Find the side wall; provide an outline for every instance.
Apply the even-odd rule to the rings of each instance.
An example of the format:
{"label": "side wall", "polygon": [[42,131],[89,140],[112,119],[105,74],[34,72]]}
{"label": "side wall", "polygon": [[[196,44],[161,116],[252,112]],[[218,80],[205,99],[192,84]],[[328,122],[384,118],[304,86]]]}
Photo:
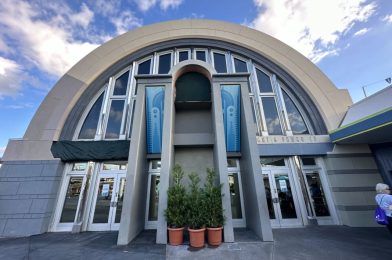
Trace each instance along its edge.
{"label": "side wall", "polygon": [[374,210],[376,206],[374,198],[376,194],[375,189],[375,185],[382,180],[373,157],[367,145],[335,145],[334,151],[328,154],[325,161],[331,191],[334,198],[336,208],[341,221],[341,224],[354,227],[363,226],[377,226],[374,220]]}
{"label": "side wall", "polygon": [[24,161],[5,161],[0,170],[0,237],[11,237],[32,235],[43,233],[47,231],[54,208],[57,194],[63,171],[64,165],[60,160],[48,160],[44,161],[38,160]]}

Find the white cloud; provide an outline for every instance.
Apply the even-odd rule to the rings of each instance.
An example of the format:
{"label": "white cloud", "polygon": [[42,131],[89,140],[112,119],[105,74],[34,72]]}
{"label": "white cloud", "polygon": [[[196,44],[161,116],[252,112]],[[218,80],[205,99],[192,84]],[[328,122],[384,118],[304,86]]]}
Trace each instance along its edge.
{"label": "white cloud", "polygon": [[175,8],[182,4],[183,0],[161,0],[160,3],[160,5],[161,9],[166,10],[169,8]]}
{"label": "white cloud", "polygon": [[31,103],[26,103],[24,104],[10,105],[6,106],[6,108],[11,109],[21,109],[32,108],[34,105]]}
{"label": "white cloud", "polygon": [[[72,31],[72,24],[77,24],[85,28],[92,21],[92,12],[83,4],[81,12],[75,13],[61,5],[57,7],[60,12],[51,17],[42,18],[39,14],[45,12],[38,6],[22,1],[1,0],[0,5],[0,11],[1,15],[0,24],[3,28],[3,33],[13,40],[25,57],[36,65],[41,70],[53,75],[60,76],[79,60],[99,45],[88,41],[77,40],[73,37],[76,31]],[[56,8],[56,4],[48,5],[48,11],[51,8]],[[76,19],[73,23],[71,19]]]}
{"label": "white cloud", "polygon": [[15,61],[1,57],[0,58],[0,98],[3,96],[13,96],[17,94],[20,88],[21,77],[22,79],[23,77],[23,72],[20,67]]}
{"label": "white cloud", "polygon": [[364,28],[360,30],[359,30],[352,35],[356,36],[360,36],[365,34],[371,30],[368,28]]}
{"label": "white cloud", "polygon": [[283,1],[269,0],[253,0],[260,10],[257,16],[251,23],[250,26],[262,31],[284,42],[303,54],[314,62],[317,62],[329,55],[336,55],[340,49],[336,45],[341,36],[348,32],[356,22],[365,22],[375,12],[376,6],[375,2],[369,2],[366,0],[353,0],[349,1],[343,0],[332,0],[328,1],[320,0],[287,0]]}
{"label": "white cloud", "polygon": [[133,13],[129,11],[125,11],[119,15],[114,18],[111,19],[111,21],[115,27],[116,29],[116,33],[117,35],[122,34],[128,31],[133,28],[142,26],[142,20],[136,17]]}
{"label": "white cloud", "polygon": [[381,20],[387,22],[388,23],[392,23],[392,14],[388,15],[387,15]]}
{"label": "white cloud", "polygon": [[183,0],[134,0],[140,10],[144,12],[149,10],[149,9],[153,7],[158,3],[159,3],[159,5],[162,10],[166,10],[170,8],[175,8],[182,4]]}
{"label": "white cloud", "polygon": [[121,2],[117,0],[90,0],[91,4],[94,5],[94,10],[100,14],[101,14],[104,16],[108,16],[116,14],[119,10],[120,8]]}

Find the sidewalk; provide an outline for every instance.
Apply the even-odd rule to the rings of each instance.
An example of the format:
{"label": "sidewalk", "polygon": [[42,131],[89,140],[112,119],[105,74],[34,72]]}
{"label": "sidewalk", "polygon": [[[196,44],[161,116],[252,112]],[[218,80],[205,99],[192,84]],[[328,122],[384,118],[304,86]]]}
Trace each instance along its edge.
{"label": "sidewalk", "polygon": [[319,260],[352,259],[392,259],[392,238],[385,228],[353,228],[338,226],[313,227],[284,229],[277,229],[273,230],[275,242],[261,242],[251,231],[239,230],[235,231],[236,243],[225,243],[215,249],[207,246],[200,250],[194,250],[187,245],[175,246],[155,245],[155,231],[145,231],[136,239],[127,246],[116,246],[117,232],[86,232],[78,234],[62,233],[48,233],[26,238],[0,239],[0,259],[92,259],[96,260],[103,259],[201,259],[211,256],[215,259],[272,259],[276,260],[285,259],[294,260],[315,259]]}

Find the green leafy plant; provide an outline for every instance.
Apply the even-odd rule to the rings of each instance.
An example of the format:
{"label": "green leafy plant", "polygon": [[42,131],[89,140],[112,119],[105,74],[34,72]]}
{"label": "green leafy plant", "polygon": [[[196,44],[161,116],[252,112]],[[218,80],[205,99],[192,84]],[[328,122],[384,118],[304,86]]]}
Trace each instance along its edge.
{"label": "green leafy plant", "polygon": [[165,211],[165,216],[169,227],[173,228],[177,228],[184,227],[187,221],[186,222],[187,211],[186,190],[184,186],[181,182],[183,178],[184,174],[182,167],[178,164],[176,164],[173,169],[172,175],[173,185],[169,188],[167,193],[168,195],[168,205]]}
{"label": "green leafy plant", "polygon": [[223,216],[222,197],[223,196],[221,193],[222,184],[218,185],[215,185],[215,181],[216,175],[214,169],[207,168],[207,177],[204,192],[206,212],[205,214],[207,227],[214,227],[214,228],[223,226],[225,221],[224,214]]}
{"label": "green leafy plant", "polygon": [[189,176],[190,182],[189,186],[190,190],[187,196],[188,212],[187,218],[189,227],[192,229],[199,229],[204,227],[206,222],[205,221],[205,208],[204,191],[200,187],[199,182],[200,184],[200,177],[195,173],[191,173]]}

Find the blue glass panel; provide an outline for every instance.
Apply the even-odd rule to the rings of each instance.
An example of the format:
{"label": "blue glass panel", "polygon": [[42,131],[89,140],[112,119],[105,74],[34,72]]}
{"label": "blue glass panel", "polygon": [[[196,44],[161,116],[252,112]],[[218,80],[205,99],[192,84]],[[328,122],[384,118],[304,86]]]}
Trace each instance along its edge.
{"label": "blue glass panel", "polygon": [[222,86],[221,90],[222,102],[223,115],[226,147],[227,152],[240,152],[240,85],[228,85],[226,86]]}
{"label": "blue glass panel", "polygon": [[147,135],[147,153],[161,153],[162,135],[163,122],[164,102],[164,87],[146,87],[146,113]]}

